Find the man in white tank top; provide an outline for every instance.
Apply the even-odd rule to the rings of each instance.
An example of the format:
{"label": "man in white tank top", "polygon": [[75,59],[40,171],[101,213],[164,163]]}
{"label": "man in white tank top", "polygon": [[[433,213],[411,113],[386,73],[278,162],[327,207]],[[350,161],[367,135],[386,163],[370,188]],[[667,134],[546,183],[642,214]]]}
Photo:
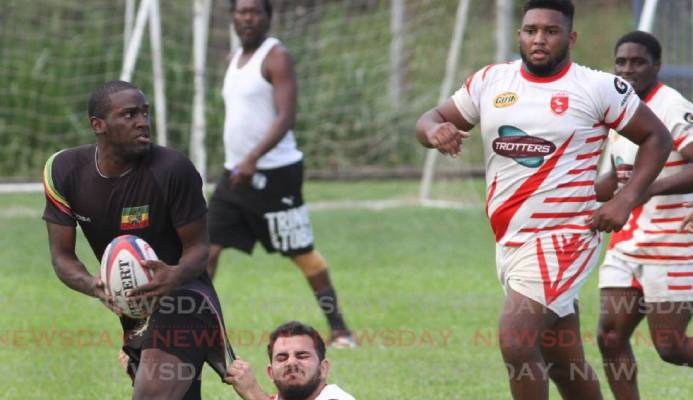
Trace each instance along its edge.
{"label": "man in white tank top", "polygon": [[[654,346],[662,359],[673,364],[693,366],[693,338],[685,334],[693,307],[693,234],[679,228],[686,213],[686,204],[692,200],[693,170],[690,165],[693,160],[693,105],[678,92],[658,81],[658,74],[661,64],[661,47],[657,39],[649,33],[634,30],[620,38],[615,47],[615,73],[631,83],[637,94],[652,110],[667,127],[675,143],[662,171],[648,191],[653,196],[648,201],[634,209],[623,229],[613,234],[599,276],[600,298],[601,302],[598,341],[610,387],[616,399],[638,399],[636,360],[630,344],[630,337],[643,317],[647,317]],[[602,174],[596,184],[598,201],[607,201],[630,180],[637,151],[637,145],[611,131],[605,153]]]}
{"label": "man in white tank top", "polygon": [[[671,148],[671,137],[658,119],[637,97],[629,84],[616,76],[584,67],[570,61],[570,51],[578,37],[572,29],[574,6],[570,0],[527,0],[524,5],[518,39],[522,60],[489,66],[472,75],[450,99],[421,116],[416,127],[417,140],[424,146],[455,156],[474,125],[480,126],[486,160],[487,212],[496,240],[496,272],[506,294],[498,329],[499,345],[509,376],[510,390],[514,399],[548,399],[550,378],[565,399],[602,399],[597,376],[585,358],[581,340],[577,301],[578,292],[597,263],[602,231],[619,231],[630,213],[661,169]],[[610,126],[640,145],[637,167],[630,182],[610,201],[601,206],[596,203],[594,184],[599,156]]]}
{"label": "man in white tank top", "polygon": [[303,167],[303,155],[297,147],[292,130],[296,116],[297,83],[292,60],[288,52],[277,39],[267,36],[270,26],[272,7],[269,0],[231,0],[234,26],[243,46],[233,56],[226,73],[222,93],[225,104],[224,147],[225,153],[224,172],[209,202],[209,217],[210,247],[208,273],[214,277],[220,253],[228,246],[250,254],[258,241],[269,252],[279,252],[293,261],[303,273],[314,292],[315,296],[327,319],[331,329],[330,344],[336,347],[355,347],[356,343],[341,314],[325,260],[313,247],[313,234],[308,211],[302,197]]}

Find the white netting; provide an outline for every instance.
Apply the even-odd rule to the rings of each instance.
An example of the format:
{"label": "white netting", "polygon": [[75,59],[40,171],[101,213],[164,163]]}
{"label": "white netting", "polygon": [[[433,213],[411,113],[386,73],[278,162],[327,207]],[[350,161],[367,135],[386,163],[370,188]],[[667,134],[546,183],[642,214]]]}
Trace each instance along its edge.
{"label": "white netting", "polygon": [[693,98],[693,0],[660,0],[657,5],[652,32],[659,40],[662,46],[662,68],[660,72],[660,78],[665,82],[678,90],[689,99]]}
{"label": "white netting", "polygon": [[[308,176],[328,171],[335,175],[351,176],[358,174],[413,176],[420,174],[424,153],[414,139],[414,123],[421,113],[438,103],[459,0],[274,0],[275,11],[272,34],[280,38],[294,55],[299,81],[299,113],[295,132],[306,157]],[[0,180],[37,180],[46,157],[58,149],[94,140],[86,119],[86,97],[96,85],[120,75],[123,57],[126,0],[5,0],[0,18],[0,174]],[[189,151],[193,94],[193,0],[160,0],[169,145],[185,152]],[[221,139],[224,114],[220,90],[229,52],[230,7],[228,0],[213,0],[209,28],[206,65],[206,133],[207,169],[211,178],[220,173],[223,155]],[[584,0],[577,3],[576,28],[581,35],[574,53],[580,63],[611,70],[611,47],[618,36],[632,27],[631,0]],[[470,0],[463,43],[453,82],[456,89],[470,73],[495,60],[495,1]],[[483,189],[465,179],[459,188],[459,175],[484,168],[480,142],[476,137],[460,159],[438,162],[431,198],[456,198],[468,192],[478,200]],[[149,32],[146,28],[132,81],[146,92],[153,107],[157,107],[154,97]],[[686,53],[690,57],[690,0],[660,1],[685,5],[685,12],[670,14],[689,23],[689,27],[678,34],[679,50],[665,51],[665,57]],[[520,0],[512,1],[516,25],[519,20]]]}
{"label": "white netting", "polygon": [[[299,79],[299,114],[295,131],[306,158],[309,173],[326,170],[348,175],[364,171],[393,171],[404,176],[420,171],[423,152],[413,140],[413,128],[416,118],[437,102],[458,0],[406,0],[399,22],[390,16],[394,0],[276,0],[272,34],[283,40],[294,56]],[[94,140],[86,119],[86,101],[91,90],[104,81],[118,78],[122,66],[126,0],[5,0],[0,18],[0,87],[3,93],[0,100],[0,177],[19,179],[36,179],[46,158],[57,149]],[[169,145],[187,152],[190,140],[191,107],[193,95],[192,50],[192,0],[160,0]],[[211,15],[207,53],[206,84],[207,149],[209,175],[219,174],[222,162],[221,135],[223,119],[223,108],[220,89],[229,51],[230,6],[228,0],[214,0]],[[466,41],[460,76],[488,63],[493,54],[493,2],[472,1],[469,32],[480,32]],[[131,81],[143,89],[155,109],[149,37],[147,28]]]}

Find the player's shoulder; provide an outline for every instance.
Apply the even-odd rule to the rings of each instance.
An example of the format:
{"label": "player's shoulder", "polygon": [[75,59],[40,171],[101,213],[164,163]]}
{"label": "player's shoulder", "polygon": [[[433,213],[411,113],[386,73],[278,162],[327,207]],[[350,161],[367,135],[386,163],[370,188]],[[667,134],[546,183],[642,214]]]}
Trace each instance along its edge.
{"label": "player's shoulder", "polygon": [[47,160],[45,164],[45,171],[60,172],[63,176],[83,166],[88,165],[95,161],[95,144],[86,144],[79,146],[60,150],[52,154]]}
{"label": "player's shoulder", "polygon": [[271,37],[266,39],[270,48],[267,53],[264,64],[268,64],[269,63],[268,67],[275,67],[284,68],[288,65],[293,65],[293,60],[290,53],[289,49],[278,39]]}
{"label": "player's shoulder", "polygon": [[146,157],[146,159],[150,167],[154,170],[159,170],[173,172],[177,169],[184,168],[194,168],[192,163],[188,157],[179,151],[175,149],[158,145],[152,145],[150,152]]}
{"label": "player's shoulder", "polygon": [[576,63],[572,63],[572,71],[573,79],[582,85],[589,87],[599,87],[603,89],[604,86],[608,86],[620,93],[623,92],[622,94],[626,92],[629,86],[627,82],[612,73],[596,69]]}
{"label": "player's shoulder", "polygon": [[693,126],[693,104],[674,88],[660,83],[647,96],[646,103],[665,124],[670,131],[674,132],[674,130],[679,131],[680,127],[688,127]]}
{"label": "player's shoulder", "polygon": [[590,98],[599,99],[608,103],[618,100],[622,106],[628,102],[631,98],[637,98],[634,88],[624,79],[611,73],[595,69],[574,63],[573,66],[572,78],[576,88],[580,88],[584,95]]}
{"label": "player's shoulder", "polygon": [[660,84],[662,85],[655,89],[656,91],[654,97],[669,104],[674,105],[680,105],[685,106],[690,108],[693,104],[687,99],[678,91],[672,87],[665,84]]}
{"label": "player's shoulder", "polygon": [[263,44],[264,45],[269,47],[269,52],[275,51],[284,52],[288,52],[287,48],[285,46],[282,41],[277,38],[273,37],[268,37]]}
{"label": "player's shoulder", "polygon": [[157,145],[153,145],[149,153],[142,162],[141,166],[146,169],[156,182],[163,188],[170,188],[171,183],[176,182],[183,182],[200,184],[201,180],[201,176],[190,159],[182,153],[177,150]]}
{"label": "player's shoulder", "polygon": [[472,86],[479,88],[487,88],[495,82],[509,78],[512,79],[514,75],[519,74],[521,64],[520,60],[502,63],[490,64],[485,66],[468,76],[464,84],[468,91],[471,91]]}
{"label": "player's shoulder", "polygon": [[521,66],[521,60],[516,60],[507,62],[491,64],[485,66],[477,71],[475,74],[482,82],[492,82],[501,78],[505,78],[509,76],[513,76],[519,73]]}

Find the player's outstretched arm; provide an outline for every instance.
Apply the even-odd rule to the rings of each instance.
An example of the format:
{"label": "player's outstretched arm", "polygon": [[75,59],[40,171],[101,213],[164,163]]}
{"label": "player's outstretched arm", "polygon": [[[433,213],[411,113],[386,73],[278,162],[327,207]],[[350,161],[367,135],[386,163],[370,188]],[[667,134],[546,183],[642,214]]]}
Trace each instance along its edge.
{"label": "player's outstretched arm", "polygon": [[619,133],[640,146],[635,159],[632,176],[619,192],[615,194],[613,198],[599,208],[588,218],[588,222],[595,229],[608,232],[620,230],[625,223],[632,209],[646,200],[648,188],[660,172],[672,148],[672,139],[667,129],[651,110],[642,102],[634,115],[628,123]]}
{"label": "player's outstretched arm", "polygon": [[154,279],[150,282],[134,289],[130,292],[129,297],[149,299],[164,296],[183,284],[192,281],[206,271],[209,244],[206,219],[206,215],[192,222],[176,228],[179,237],[181,241],[183,250],[178,265],[170,266],[159,260],[143,260],[142,265],[154,271]]}
{"label": "player's outstretched arm", "polygon": [[272,398],[262,390],[258,384],[249,363],[241,359],[237,359],[228,367],[224,381],[233,386],[235,391],[243,400],[269,400]]}
{"label": "player's outstretched arm", "polygon": [[99,278],[90,274],[84,265],[78,258],[75,252],[76,230],[74,226],[61,225],[47,222],[48,239],[52,265],[57,276],[64,284],[72,289],[93,297],[100,299],[104,304],[118,315],[122,315],[122,312],[115,304],[112,297],[106,294],[103,283]]}
{"label": "player's outstretched arm", "polygon": [[448,99],[446,102],[424,113],[419,119],[416,125],[416,138],[424,147],[437,149],[441,153],[445,155],[457,156],[460,152],[463,141],[471,136],[468,131],[474,126],[465,120],[458,110],[452,99]]}

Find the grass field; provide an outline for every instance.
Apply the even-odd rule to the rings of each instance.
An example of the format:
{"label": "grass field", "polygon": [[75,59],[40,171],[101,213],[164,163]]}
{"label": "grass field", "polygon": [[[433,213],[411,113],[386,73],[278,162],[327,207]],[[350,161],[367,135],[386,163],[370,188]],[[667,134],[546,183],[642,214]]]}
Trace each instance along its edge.
{"label": "grass field", "polygon": [[[482,209],[447,210],[407,207],[378,210],[356,209],[317,209],[312,211],[317,246],[328,259],[345,316],[363,342],[359,349],[327,351],[332,363],[331,380],[361,399],[509,399],[505,371],[495,341],[496,322],[503,295],[495,276],[493,239]],[[130,397],[129,381],[116,362],[120,330],[117,319],[98,302],[68,289],[54,276],[49,260],[44,224],[40,218],[43,200],[40,194],[0,195],[0,242],[2,276],[0,286],[0,399],[121,399]],[[272,387],[264,376],[266,332],[287,319],[299,319],[326,331],[326,324],[303,278],[288,261],[259,250],[253,258],[225,251],[215,284],[223,305],[226,322],[237,354],[253,363],[261,384],[268,390]],[[690,369],[670,366],[658,359],[644,324],[637,332],[633,344],[639,362],[642,399],[687,398],[693,391]],[[380,183],[309,183],[306,188],[307,198],[313,201],[353,199],[389,199],[416,193],[416,183],[400,181]],[[599,311],[595,273],[581,293],[582,329],[588,357],[599,373],[605,398],[611,399],[600,365],[594,332]],[[236,399],[236,395],[207,368],[203,376],[204,399]],[[98,264],[80,237],[78,253],[94,272]],[[551,398],[559,398],[554,387]]]}

